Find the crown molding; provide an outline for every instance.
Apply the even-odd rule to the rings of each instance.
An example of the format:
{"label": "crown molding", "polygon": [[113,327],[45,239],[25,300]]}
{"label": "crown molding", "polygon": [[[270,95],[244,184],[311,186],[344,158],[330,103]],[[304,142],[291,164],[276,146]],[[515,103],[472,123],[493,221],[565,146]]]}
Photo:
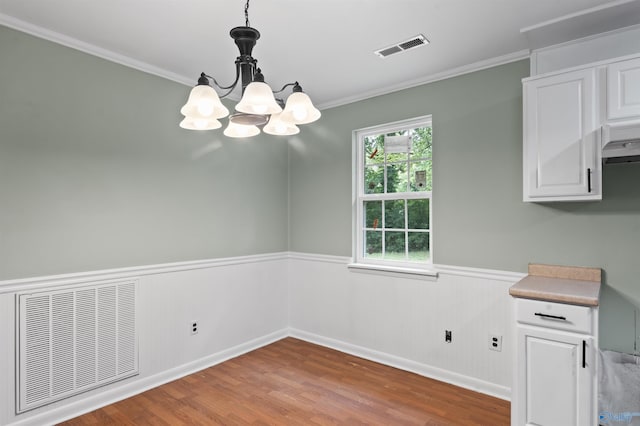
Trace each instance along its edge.
{"label": "crown molding", "polygon": [[33,36],[53,42],[118,64],[189,86],[194,86],[195,79],[174,73],[139,60],[97,46],[80,40],[21,20],[5,14],[0,13],[0,25],[29,34]]}
{"label": "crown molding", "polygon": [[[0,13],[0,25],[8,27],[100,58],[188,86],[193,86],[194,82],[193,76],[189,77],[174,73],[167,70],[97,46],[24,21],[5,14]],[[428,75],[421,78],[407,81],[400,84],[387,86],[353,96],[342,98],[337,100],[316,105],[318,109],[328,109],[411,88],[425,84],[446,79],[516,61],[529,58],[530,50],[522,50],[513,53],[465,65],[441,72]],[[236,100],[231,95],[229,99]]]}
{"label": "crown molding", "polygon": [[320,104],[316,106],[319,109],[327,109],[345,105],[379,96],[380,96],[434,82],[439,81],[466,74],[529,58],[531,52],[527,49],[477,62],[450,69],[442,72],[432,74],[416,79],[407,81],[400,84],[388,86],[376,89],[372,91],[362,93],[356,96],[342,98],[335,101]]}

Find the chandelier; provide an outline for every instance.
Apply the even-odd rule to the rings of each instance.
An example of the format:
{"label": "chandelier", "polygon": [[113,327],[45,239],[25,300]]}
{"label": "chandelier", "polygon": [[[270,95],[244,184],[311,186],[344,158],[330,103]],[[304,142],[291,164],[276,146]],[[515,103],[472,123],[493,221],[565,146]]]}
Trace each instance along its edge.
{"label": "chandelier", "polygon": [[[235,60],[236,73],[235,80],[230,86],[222,86],[211,76],[201,72],[197,85],[191,90],[187,103],[179,110],[184,117],[179,127],[192,130],[208,130],[221,128],[222,124],[218,119],[229,116],[229,123],[223,134],[229,137],[251,137],[260,133],[260,126],[264,126],[262,130],[266,133],[274,135],[293,135],[299,132],[297,125],[310,123],[319,119],[321,114],[314,106],[297,81],[285,84],[280,91],[274,91],[265,83],[261,69],[257,67],[257,60],[251,56],[252,50],[260,36],[258,29],[250,27],[248,14],[249,0],[247,0],[244,8],[245,18],[245,26],[232,28],[230,34],[241,54]],[[239,82],[242,86],[242,96],[240,101],[235,107],[236,112],[230,115],[229,111],[220,100],[233,92]],[[291,92],[285,103],[279,95],[289,88]],[[222,92],[219,96],[211,82]]]}

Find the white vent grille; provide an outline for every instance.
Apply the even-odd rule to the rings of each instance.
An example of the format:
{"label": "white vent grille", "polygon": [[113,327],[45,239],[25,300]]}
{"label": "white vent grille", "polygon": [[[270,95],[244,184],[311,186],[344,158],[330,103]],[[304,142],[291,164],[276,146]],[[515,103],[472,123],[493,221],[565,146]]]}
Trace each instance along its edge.
{"label": "white vent grille", "polygon": [[55,290],[47,292],[18,295],[18,348],[17,413],[23,412],[133,375],[138,373],[138,351],[136,325],[136,282],[121,282]]}
{"label": "white vent grille", "polygon": [[378,50],[374,52],[378,57],[385,58],[394,54],[399,53],[424,45],[429,44],[429,41],[422,34],[418,34],[418,35],[406,40],[384,48]]}

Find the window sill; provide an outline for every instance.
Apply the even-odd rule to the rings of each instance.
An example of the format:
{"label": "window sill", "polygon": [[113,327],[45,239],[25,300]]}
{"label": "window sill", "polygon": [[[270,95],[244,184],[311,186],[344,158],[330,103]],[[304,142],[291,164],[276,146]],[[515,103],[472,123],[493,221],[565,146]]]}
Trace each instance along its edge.
{"label": "window sill", "polygon": [[400,267],[381,265],[354,263],[347,264],[347,266],[351,272],[375,274],[407,278],[422,279],[430,281],[436,281],[438,277],[438,271],[433,270],[405,267]]}

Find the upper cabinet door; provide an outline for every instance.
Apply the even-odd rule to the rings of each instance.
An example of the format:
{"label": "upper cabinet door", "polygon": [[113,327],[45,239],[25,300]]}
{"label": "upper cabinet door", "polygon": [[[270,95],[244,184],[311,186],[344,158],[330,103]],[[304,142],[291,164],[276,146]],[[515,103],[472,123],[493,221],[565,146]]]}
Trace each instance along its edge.
{"label": "upper cabinet door", "polygon": [[611,120],[619,119],[640,118],[640,58],[612,63],[607,68],[607,118]]}
{"label": "upper cabinet door", "polygon": [[601,172],[600,129],[597,125],[596,70],[592,68],[526,81],[523,86],[524,94],[524,156],[523,197],[524,201],[564,201],[601,200]]}

